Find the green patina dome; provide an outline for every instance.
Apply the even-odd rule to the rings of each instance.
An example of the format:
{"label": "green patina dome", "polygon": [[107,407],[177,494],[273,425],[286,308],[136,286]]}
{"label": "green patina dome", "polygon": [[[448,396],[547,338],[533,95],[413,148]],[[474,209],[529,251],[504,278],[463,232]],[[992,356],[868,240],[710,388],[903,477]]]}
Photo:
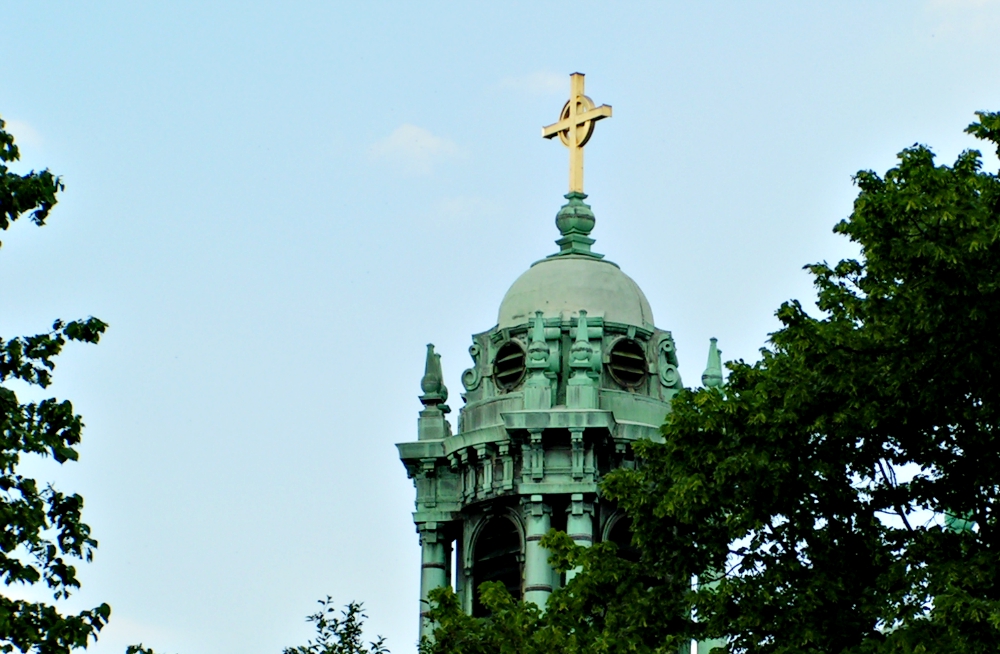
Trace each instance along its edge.
{"label": "green patina dome", "polygon": [[559,316],[565,319],[577,316],[581,309],[586,311],[589,317],[602,317],[605,322],[614,322],[652,329],[654,323],[651,308],[645,296],[637,284],[614,264],[592,256],[571,254],[551,257],[537,262],[517,279],[507,292],[500,306],[497,326],[502,329],[525,324],[540,310],[546,318]]}

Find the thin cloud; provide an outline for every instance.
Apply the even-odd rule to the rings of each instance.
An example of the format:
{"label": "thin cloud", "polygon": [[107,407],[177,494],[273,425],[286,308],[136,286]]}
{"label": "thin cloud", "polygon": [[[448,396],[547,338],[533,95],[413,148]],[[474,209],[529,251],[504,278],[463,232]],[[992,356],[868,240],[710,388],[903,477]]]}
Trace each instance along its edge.
{"label": "thin cloud", "polygon": [[995,40],[997,31],[1000,27],[1000,0],[929,0],[925,6],[925,18],[928,22],[925,27],[938,39],[968,42],[982,41],[991,43]]}
{"label": "thin cloud", "polygon": [[385,161],[399,167],[408,174],[427,175],[432,173],[435,165],[445,160],[459,158],[462,154],[461,149],[451,140],[437,136],[425,129],[411,124],[403,124],[386,137],[373,144],[368,152],[372,161]]}
{"label": "thin cloud", "polygon": [[437,204],[435,208],[438,213],[449,218],[468,218],[476,215],[491,214],[496,212],[496,208],[487,203],[484,199],[477,196],[472,196],[464,195],[444,198]]}
{"label": "thin cloud", "polygon": [[469,223],[476,220],[494,217],[500,212],[499,208],[494,202],[482,197],[473,195],[446,196],[435,203],[426,223],[438,228],[450,228]]}
{"label": "thin cloud", "polygon": [[5,120],[5,130],[14,136],[15,142],[19,147],[40,147],[42,144],[42,137],[31,125],[23,121],[17,120]]}
{"label": "thin cloud", "polygon": [[960,9],[973,8],[973,9],[999,5],[998,0],[930,0],[929,5],[933,8],[946,9]]}
{"label": "thin cloud", "polygon": [[500,89],[517,91],[534,95],[566,94],[569,89],[569,75],[543,71],[539,71],[521,76],[509,76],[502,79],[498,85]]}

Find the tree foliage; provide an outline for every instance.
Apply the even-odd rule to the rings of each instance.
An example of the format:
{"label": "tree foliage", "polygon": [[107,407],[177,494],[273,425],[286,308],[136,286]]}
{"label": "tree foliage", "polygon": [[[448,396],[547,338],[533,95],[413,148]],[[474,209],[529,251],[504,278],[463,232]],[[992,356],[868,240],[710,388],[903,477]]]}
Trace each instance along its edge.
{"label": "tree foliage", "polygon": [[577,547],[566,533],[553,531],[543,538],[542,544],[550,550],[552,562],[558,571],[581,570],[565,587],[553,591],[544,612],[530,602],[515,601],[500,582],[486,582],[479,589],[482,601],[491,613],[490,618],[474,618],[464,613],[450,587],[431,591],[432,608],[428,617],[437,624],[433,638],[421,642],[421,654],[618,654],[653,651],[647,644],[657,642],[660,651],[675,654],[689,651],[690,639],[683,634],[682,605],[688,583],[657,583],[643,564],[618,556],[617,545],[607,542],[585,548]]}
{"label": "tree foliage", "polygon": [[[757,363],[731,362],[727,386],[680,393],[662,430],[662,442],[643,441],[634,446],[643,464],[607,475],[601,489],[630,515],[639,563],[620,559],[611,544],[577,549],[565,534],[550,534],[545,541],[560,569],[583,568],[565,587],[553,593],[545,613],[511,600],[502,588],[484,584],[483,601],[494,613],[488,620],[464,616],[449,590],[435,591],[436,641],[423,643],[424,654],[495,652],[685,652],[691,639],[715,641],[721,650],[757,654],[994,653],[1000,640],[1000,561],[997,507],[1000,477],[1000,179],[983,171],[979,152],[964,151],[952,165],[936,165],[930,149],[917,145],[900,152],[897,166],[882,175],[862,170],[854,179],[860,190],[851,215],[834,228],[860,246],[861,259],[806,266],[815,279],[819,315],[812,315],[797,301],[786,302],[776,313],[781,323]],[[966,131],[1000,148],[1000,114],[983,112]]]}
{"label": "tree foliage", "polygon": [[[757,364],[732,363],[726,388],[683,393],[663,428],[664,443],[640,443],[641,469],[610,474],[603,489],[633,517],[636,544],[658,579],[701,577],[713,581],[686,595],[692,617],[683,631],[695,637],[728,637],[731,652],[994,652],[1000,640],[1000,566],[997,507],[1000,479],[1000,179],[982,171],[979,152],[966,150],[951,166],[937,166],[928,148],[917,145],[900,153],[897,166],[882,176],[864,170],[854,177],[860,190],[852,215],[834,228],[860,246],[863,259],[812,265],[821,316],[812,316],[796,300],[783,305],[777,314],[782,324]],[[967,131],[1000,147],[1000,114],[982,113]]]}
{"label": "tree foliage", "polygon": [[46,169],[38,172],[32,171],[22,176],[9,171],[7,164],[19,160],[20,154],[12,135],[4,130],[5,122],[0,118],[0,230],[6,230],[12,223],[25,214],[29,214],[33,222],[39,226],[43,225],[51,209],[57,202],[56,194],[63,189],[62,181]]}
{"label": "tree foliage", "polygon": [[363,638],[363,621],[367,618],[360,603],[351,602],[340,613],[342,617],[337,616],[338,611],[328,595],[325,600],[319,600],[320,610],[306,618],[308,622],[314,623],[318,634],[315,641],[310,640],[305,646],[285,648],[282,654],[389,654],[384,642],[384,638],[380,637],[366,645]]}
{"label": "tree foliage", "polygon": [[[43,388],[49,387],[55,358],[69,341],[97,343],[107,324],[93,317],[72,322],[55,321],[50,331],[38,335],[0,339],[0,555],[0,578],[5,586],[43,583],[50,589],[55,600],[64,599],[79,585],[73,561],[89,561],[97,544],[82,518],[83,498],[76,494],[66,494],[20,473],[18,467],[24,454],[51,458],[60,463],[76,460],[83,424],[68,400],[47,399],[40,402],[21,403],[10,382],[15,381]],[[40,654],[58,654],[83,646],[104,626],[111,612],[107,604],[73,615],[64,615],[52,604],[13,599],[0,594],[0,652],[36,652]],[[22,215],[30,213],[34,222],[42,226],[63,183],[47,171],[18,175],[9,171],[5,163],[16,161],[20,153],[0,119],[0,217],[0,229],[6,229]]]}
{"label": "tree foliage", "polygon": [[137,645],[131,645],[126,648],[126,654],[155,654],[153,649],[144,647],[141,643]]}

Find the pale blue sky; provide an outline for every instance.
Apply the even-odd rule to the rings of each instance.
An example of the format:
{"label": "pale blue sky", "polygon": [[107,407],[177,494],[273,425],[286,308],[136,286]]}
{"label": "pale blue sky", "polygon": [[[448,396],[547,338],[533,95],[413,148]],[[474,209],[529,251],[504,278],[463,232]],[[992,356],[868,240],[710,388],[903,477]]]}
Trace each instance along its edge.
{"label": "pale blue sky", "polygon": [[73,346],[59,362],[54,393],[72,399],[88,424],[80,462],[59,470],[39,464],[33,470],[86,497],[86,515],[101,545],[71,606],[110,602],[114,617],[94,652],[106,654],[138,641],[176,654],[275,653],[312,635],[303,619],[321,596],[366,602],[372,631],[386,635],[394,653],[414,651],[419,552],[411,518],[413,492],[392,444],[414,438],[425,342],[437,343],[456,409],[470,334],[490,329],[506,287],[533,261],[555,251],[553,219],[566,185],[566,150],[539,135],[563,105],[572,71],[586,72],[588,95],[615,108],[587,147],[587,190],[597,218],[596,246],[645,289],[659,327],[674,331],[685,383],[697,384],[712,335],[728,357],[754,358],[776,324],[772,313],[783,300],[812,296],[803,264],[854,252],[831,228],[851,210],[851,174],[864,167],[884,172],[900,149],[917,141],[931,145],[945,162],[977,142],[961,133],[978,109],[1000,110],[1000,1],[891,2],[460,3],[1,3],[0,113],[20,141],[26,167],[50,167],[68,186],[44,230],[22,222],[4,236],[0,259],[0,335],[43,332],[55,317],[98,316],[112,325],[100,347]]}

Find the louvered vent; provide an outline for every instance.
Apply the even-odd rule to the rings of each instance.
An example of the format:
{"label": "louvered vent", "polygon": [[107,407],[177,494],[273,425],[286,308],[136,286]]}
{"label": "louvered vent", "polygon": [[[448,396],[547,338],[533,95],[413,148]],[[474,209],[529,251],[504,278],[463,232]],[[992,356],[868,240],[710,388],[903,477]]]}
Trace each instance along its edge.
{"label": "louvered vent", "polygon": [[620,384],[627,387],[633,387],[639,385],[644,379],[647,372],[647,363],[643,346],[634,339],[624,338],[616,342],[612,348],[610,354],[608,368],[613,378]]}
{"label": "louvered vent", "polygon": [[494,380],[499,387],[504,390],[511,390],[521,382],[526,372],[526,358],[524,349],[515,341],[509,341],[500,347],[494,360]]}

